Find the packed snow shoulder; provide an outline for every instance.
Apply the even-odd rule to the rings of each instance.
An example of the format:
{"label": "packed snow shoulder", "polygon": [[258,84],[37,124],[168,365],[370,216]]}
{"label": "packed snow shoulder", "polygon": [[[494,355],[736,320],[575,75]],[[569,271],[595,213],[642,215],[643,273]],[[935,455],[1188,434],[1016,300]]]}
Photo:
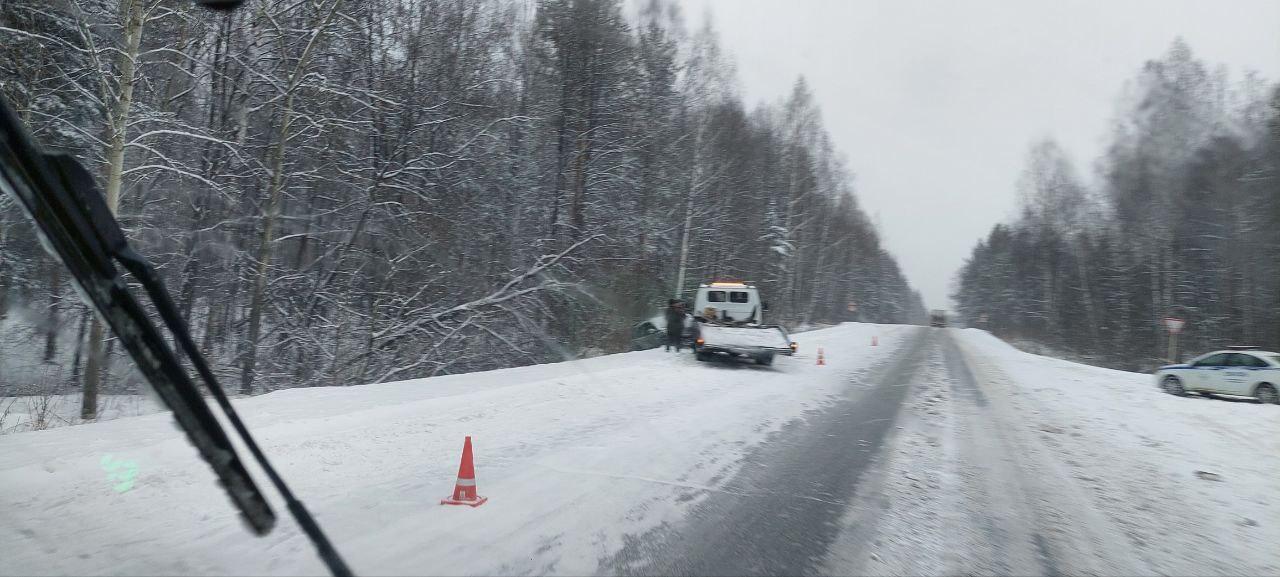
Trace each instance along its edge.
{"label": "packed snow shoulder", "polygon": [[[356,572],[367,574],[590,574],[631,535],[676,521],[736,468],[737,459],[770,434],[841,391],[848,375],[890,355],[909,327],[850,324],[796,335],[802,354],[767,367],[737,362],[697,363],[692,355],[652,350],[489,372],[355,387],[290,389],[234,402],[281,473],[313,511]],[[7,552],[0,574],[322,574],[323,568],[290,520],[262,539],[244,530],[209,472],[164,413],[0,437],[0,549]],[[476,473],[490,502],[481,507],[441,507],[438,500],[455,487],[460,439],[474,438]],[[99,463],[107,455],[137,463],[132,489],[121,494]],[[815,367],[812,353],[823,345],[830,366]],[[865,345],[874,333],[888,345],[872,349]]]}

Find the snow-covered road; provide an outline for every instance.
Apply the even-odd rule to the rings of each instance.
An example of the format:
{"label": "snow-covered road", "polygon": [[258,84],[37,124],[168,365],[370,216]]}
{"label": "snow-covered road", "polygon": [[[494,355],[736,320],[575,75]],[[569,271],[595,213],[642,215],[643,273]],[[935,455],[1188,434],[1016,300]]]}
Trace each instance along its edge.
{"label": "snow-covered road", "polygon": [[[1280,410],[1271,406],[1162,395],[1147,376],[1099,369],[1022,353],[980,331],[849,324],[797,335],[802,355],[765,368],[743,363],[705,363],[655,350],[494,372],[346,388],[292,389],[237,402],[248,424],[355,570],[363,574],[564,574],[674,572],[714,573],[1105,574],[1274,574],[1280,571],[1280,505],[1273,486],[1280,473]],[[319,574],[324,570],[291,520],[265,539],[249,536],[167,415],[160,414],[0,437],[0,574]],[[474,437],[479,491],[491,501],[477,509],[438,506],[451,489],[464,434]],[[137,463],[138,479],[121,493],[101,465],[104,456]],[[818,346],[825,348],[828,366],[813,365]]]}
{"label": "snow-covered road", "polygon": [[898,419],[899,432],[861,482],[843,523],[842,537],[829,547],[818,572],[838,574],[915,574],[1280,575],[1280,499],[1276,499],[1276,479],[1280,478],[1280,407],[1228,400],[1170,396],[1159,391],[1150,375],[1108,370],[1021,352],[983,331],[952,329],[931,355]]}

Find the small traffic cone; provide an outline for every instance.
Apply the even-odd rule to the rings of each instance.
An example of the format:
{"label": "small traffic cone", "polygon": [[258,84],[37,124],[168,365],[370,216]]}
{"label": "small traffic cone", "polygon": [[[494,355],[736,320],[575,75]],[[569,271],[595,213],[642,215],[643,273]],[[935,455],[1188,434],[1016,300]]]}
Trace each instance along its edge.
{"label": "small traffic cone", "polygon": [[822,347],[818,347],[818,352],[816,364],[819,366],[825,366],[826,364],[825,360],[824,351]]}
{"label": "small traffic cone", "polygon": [[460,466],[454,491],[451,498],[441,499],[441,505],[467,505],[473,507],[477,507],[487,502],[487,497],[478,497],[474,470],[471,437],[466,435]]}
{"label": "small traffic cone", "polygon": [[871,346],[878,346],[878,336],[873,335],[871,341]]}

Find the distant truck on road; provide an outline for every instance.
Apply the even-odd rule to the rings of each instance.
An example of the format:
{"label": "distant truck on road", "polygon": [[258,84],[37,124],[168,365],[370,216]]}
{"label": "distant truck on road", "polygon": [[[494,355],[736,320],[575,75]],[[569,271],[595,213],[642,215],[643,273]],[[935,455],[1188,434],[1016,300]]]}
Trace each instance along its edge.
{"label": "distant truck on road", "polygon": [[930,326],[941,328],[947,326],[947,314],[945,310],[932,310],[930,316]]}
{"label": "distant truck on road", "polygon": [[757,287],[745,282],[733,281],[719,281],[699,286],[693,309],[695,332],[694,351],[698,361],[707,361],[718,355],[734,356],[751,358],[761,365],[771,365],[776,354],[793,355],[797,346],[781,326],[764,324],[763,316],[768,307],[761,299]]}

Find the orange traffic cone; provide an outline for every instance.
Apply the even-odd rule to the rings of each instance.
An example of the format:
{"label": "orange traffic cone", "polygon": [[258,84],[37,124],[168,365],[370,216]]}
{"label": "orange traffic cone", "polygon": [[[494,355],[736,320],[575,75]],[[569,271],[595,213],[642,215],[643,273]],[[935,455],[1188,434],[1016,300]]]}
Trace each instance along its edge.
{"label": "orange traffic cone", "polygon": [[873,335],[871,341],[871,346],[878,346],[878,336]]}
{"label": "orange traffic cone", "polygon": [[822,347],[818,347],[818,352],[816,364],[820,366],[825,366],[826,364],[825,360],[824,351]]}
{"label": "orange traffic cone", "polygon": [[487,502],[487,497],[478,497],[474,470],[471,437],[466,436],[456,484],[452,497],[440,500],[442,505],[468,505],[472,507],[477,507]]}

